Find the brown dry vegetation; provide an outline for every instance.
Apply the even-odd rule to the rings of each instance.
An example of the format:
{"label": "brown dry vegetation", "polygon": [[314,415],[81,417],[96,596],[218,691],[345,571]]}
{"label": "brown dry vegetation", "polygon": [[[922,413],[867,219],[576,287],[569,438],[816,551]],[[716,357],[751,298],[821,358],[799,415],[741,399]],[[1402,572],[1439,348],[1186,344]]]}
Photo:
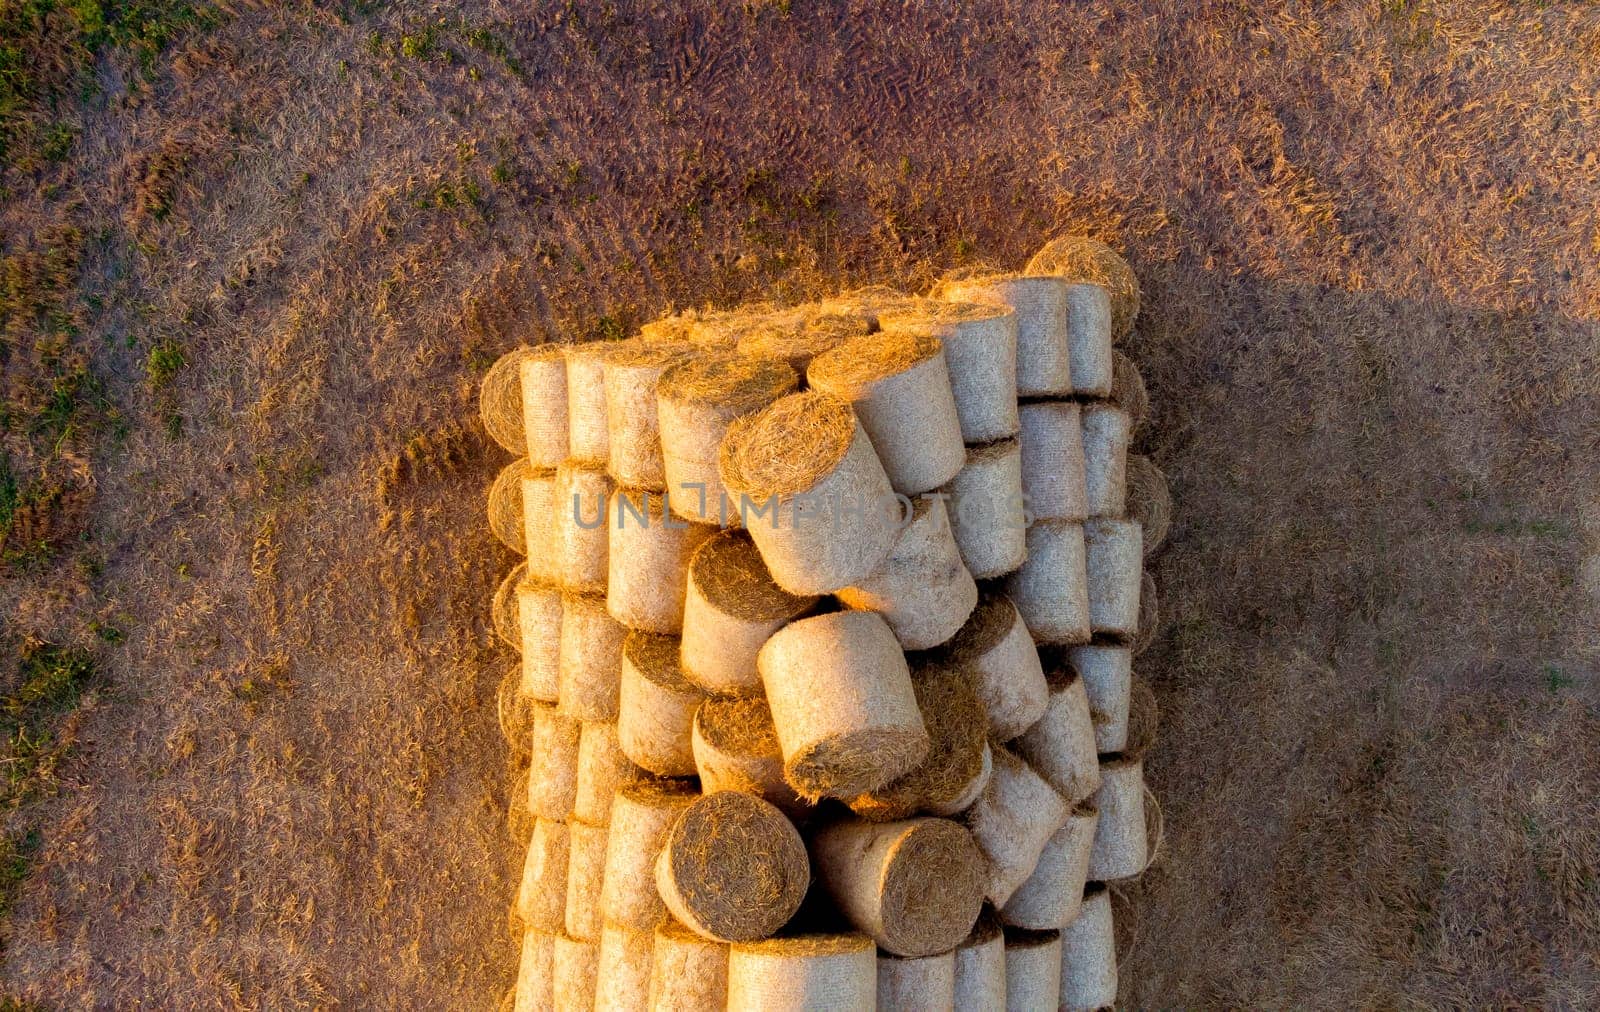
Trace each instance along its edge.
{"label": "brown dry vegetation", "polygon": [[1106,3],[986,3],[967,15],[798,3],[204,7],[165,23],[148,11],[37,60],[57,91],[28,99],[4,177],[5,579],[0,592],[8,770],[27,752],[29,777],[5,795],[3,968],[8,992],[46,1005],[488,1007],[511,982],[516,949],[505,920],[519,858],[502,824],[512,772],[495,720],[494,689],[512,658],[489,631],[488,596],[513,559],[486,531],[480,494],[505,458],[482,437],[472,398],[482,368],[515,342],[612,336],[671,305],[810,295],[875,281],[918,287],[973,256],[1017,264],[1053,233],[1086,230],[1126,250],[1144,282],[1144,309],[1131,345],[1156,405],[1144,446],[1170,475],[1179,514],[1158,568],[1167,631],[1142,661],[1164,713],[1151,773],[1168,825],[1159,867],[1122,899],[1129,1006],[1589,1006],[1600,1004],[1600,467],[1600,10],[1578,3]]}

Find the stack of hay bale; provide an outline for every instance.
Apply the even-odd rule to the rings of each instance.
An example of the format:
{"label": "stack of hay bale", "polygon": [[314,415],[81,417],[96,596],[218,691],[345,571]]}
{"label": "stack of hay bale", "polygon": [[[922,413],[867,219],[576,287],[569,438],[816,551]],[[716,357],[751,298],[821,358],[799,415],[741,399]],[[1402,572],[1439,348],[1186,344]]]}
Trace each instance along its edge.
{"label": "stack of hay bale", "polygon": [[528,772],[513,801],[513,825],[527,849],[514,912],[523,945],[515,1009],[1091,1008],[1112,1004],[1118,988],[1108,885],[1140,875],[1152,858],[1140,757],[1154,736],[1131,659],[1155,632],[1154,594],[1142,558],[1162,541],[1170,506],[1160,471],[1128,449],[1147,408],[1137,371],[1112,345],[1130,331],[1139,293],[1127,263],[1091,239],[1052,242],[1021,273],[965,272],[923,298],[875,287],[807,306],[683,314],[654,322],[628,341],[517,349],[489,370],[480,402],[490,435],[522,457],[504,469],[488,494],[493,532],[528,558],[508,575],[494,599],[495,627],[522,655],[501,686],[501,723]]}

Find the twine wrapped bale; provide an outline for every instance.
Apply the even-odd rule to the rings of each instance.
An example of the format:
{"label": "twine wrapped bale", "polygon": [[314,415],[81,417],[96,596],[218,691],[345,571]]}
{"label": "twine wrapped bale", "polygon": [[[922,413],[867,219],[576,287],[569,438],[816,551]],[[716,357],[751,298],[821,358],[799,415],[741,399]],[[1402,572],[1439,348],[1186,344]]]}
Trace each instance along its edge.
{"label": "twine wrapped bale", "polygon": [[546,703],[535,704],[531,734],[531,754],[528,790],[528,807],[538,818],[555,821],[565,821],[572,816],[576,787],[580,726],[578,721],[559,712],[556,707]]}
{"label": "twine wrapped bale", "polygon": [[656,887],[669,912],[681,923],[709,939],[722,942],[755,941],[772,936],[794,916],[804,898],[811,879],[806,847],[791,821],[776,807],[754,795],[732,791],[708,793],[686,807],[672,826],[653,867]]}
{"label": "twine wrapped bale", "polygon": [[616,620],[632,628],[662,634],[678,634],[683,624],[688,561],[696,548],[717,529],[707,524],[692,524],[669,515],[665,498],[661,494],[623,488],[612,493],[609,509],[609,527],[607,607]]}
{"label": "twine wrapped bale", "polygon": [[603,361],[603,381],[605,385],[608,438],[608,471],[618,484],[634,488],[660,490],[666,486],[657,405],[657,386],[664,370],[690,356],[687,346],[637,341],[620,342]]}
{"label": "twine wrapped bale", "polygon": [[1087,880],[1089,858],[1099,814],[1092,804],[1083,804],[1074,809],[1066,823],[1047,843],[1033,872],[1016,890],[1000,912],[1000,919],[1008,925],[1037,930],[1061,929],[1077,915]]}
{"label": "twine wrapped bale", "polygon": [[874,791],[849,800],[854,812],[874,822],[903,819],[922,811],[941,816],[955,815],[971,805],[983,788],[992,766],[986,738],[987,722],[984,706],[977,693],[975,671],[958,663],[923,661],[911,672],[917,703],[931,740],[927,758],[909,772]]}
{"label": "twine wrapped bale", "polygon": [[515,588],[512,600],[516,602],[517,634],[522,657],[520,691],[525,697],[546,702],[556,702],[559,694],[560,633],[562,617],[562,596],[558,589],[522,580]]}
{"label": "twine wrapped bale", "polygon": [[619,745],[619,725],[606,721],[589,721],[582,724],[578,745],[576,786],[573,803],[573,818],[599,827],[608,825],[614,796],[619,788],[647,779],[647,773],[628,759]]}
{"label": "twine wrapped bale", "polygon": [[1085,469],[1085,498],[1089,517],[1121,517],[1125,514],[1126,491],[1126,465],[1131,435],[1131,423],[1128,415],[1119,408],[1103,404],[1085,405],[1081,413],[1082,435]]}
{"label": "twine wrapped bale", "polygon": [[966,461],[949,369],[939,339],[900,331],[857,338],[813,359],[806,373],[809,386],[849,402],[897,493],[914,495],[937,488],[952,479]]}
{"label": "twine wrapped bale", "polygon": [[672,512],[696,523],[736,524],[738,504],[729,502],[718,470],[719,448],[730,424],[795,391],[799,380],[794,370],[782,359],[726,352],[713,352],[678,362],[663,373],[657,388],[657,405],[665,482]]}
{"label": "twine wrapped bale", "polygon": [[1025,404],[1020,409],[1021,484],[1031,514],[1038,519],[1079,521],[1089,515],[1083,437],[1079,404],[1066,401],[1047,401]]}
{"label": "twine wrapped bale", "polygon": [[520,455],[526,452],[520,389],[520,363],[532,350],[525,346],[518,346],[505,353],[492,364],[485,374],[479,388],[479,406],[480,418],[487,432],[496,443],[511,453]]}
{"label": "twine wrapped bale", "polygon": [[519,391],[522,426],[525,436],[525,451],[535,467],[546,469],[554,468],[569,456],[566,350],[563,345],[548,343],[526,352],[519,360]]}
{"label": "twine wrapped bale", "polygon": [[1056,1008],[1060,991],[1061,971],[1061,938],[1058,930],[1036,931],[1009,927],[1005,929],[1006,1012],[1039,1012]]}
{"label": "twine wrapped bale", "polygon": [[1096,517],[1083,524],[1090,624],[1093,634],[1130,639],[1136,634],[1139,610],[1138,598],[1143,576],[1143,554],[1142,529],[1137,522]]}
{"label": "twine wrapped bale", "polygon": [[527,562],[520,562],[510,570],[498,585],[491,603],[491,622],[497,636],[505,643],[521,651],[522,646],[519,623],[517,587],[527,574]]}
{"label": "twine wrapped bale", "polygon": [[569,456],[603,470],[609,457],[609,434],[604,376],[604,361],[621,342],[592,341],[566,346],[566,364]]}
{"label": "twine wrapped bale", "polygon": [[1100,815],[1089,862],[1088,875],[1092,881],[1114,881],[1138,876],[1147,866],[1149,853],[1144,801],[1145,794],[1142,761],[1136,758],[1119,757],[1110,759],[1101,766],[1101,785],[1094,798]]}
{"label": "twine wrapped bale", "polygon": [[1006,589],[1032,636],[1039,643],[1066,645],[1087,642],[1091,636],[1086,551],[1083,525],[1065,521],[1037,521],[1026,531],[1027,559],[1019,570],[1006,579]]}
{"label": "twine wrapped bale", "polygon": [[1065,823],[1069,814],[1068,803],[1037,773],[1008,749],[993,747],[993,772],[985,789],[964,818],[985,861],[985,895],[998,906],[1003,906],[1032,872],[1046,844]]}
{"label": "twine wrapped bale", "polygon": [[963,441],[968,444],[984,443],[1015,436],[1019,427],[1016,392],[1016,315],[1008,306],[974,303],[941,303],[932,301],[883,315],[880,321],[886,334],[905,333],[938,340],[943,345]]}
{"label": "twine wrapped bale", "polygon": [[574,593],[605,593],[608,576],[609,554],[608,505],[613,486],[605,472],[577,460],[568,460],[557,469],[554,490],[552,532],[549,536],[558,549],[558,582],[564,589]]}
{"label": "twine wrapped bale", "polygon": [[1132,653],[1127,646],[1096,643],[1072,648],[1067,655],[1069,663],[1082,681],[1094,730],[1096,753],[1105,754],[1123,751],[1128,741],[1130,704],[1132,681]]}
{"label": "twine wrapped bale", "polygon": [[1112,333],[1115,340],[1121,342],[1131,331],[1140,306],[1140,293],[1137,278],[1126,260],[1104,243],[1086,236],[1074,235],[1059,237],[1045,244],[1029,261],[1025,268],[1029,274],[1053,274],[1070,281],[1092,282],[1105,286],[1110,295],[1112,310]]}
{"label": "twine wrapped bale", "polygon": [[1152,574],[1147,571],[1142,576],[1139,603],[1139,615],[1136,633],[1130,645],[1135,656],[1141,653],[1153,643],[1160,630],[1160,617],[1156,585]]}
{"label": "twine wrapped bale", "polygon": [[[739,499],[742,524],[749,530],[776,584],[793,594],[826,594],[860,581],[880,566],[892,550],[897,534],[890,480],[848,403],[824,393],[793,394],[731,424],[721,449],[719,471],[729,494]],[[754,510],[763,506],[767,515],[759,517]]]}
{"label": "twine wrapped bale", "polygon": [[941,491],[950,504],[947,509],[953,535],[963,561],[976,579],[992,579],[1014,571],[1021,566],[1026,556],[1025,534],[1028,521],[1022,483],[1022,457],[1018,440],[1008,439],[966,448],[965,465]]}
{"label": "twine wrapped bale", "polygon": [[524,523],[522,485],[523,479],[536,473],[527,458],[519,458],[504,467],[497,475],[487,492],[487,514],[491,531],[498,540],[518,554],[525,554],[528,548]]}
{"label": "twine wrapped bale", "polygon": [[775,631],[814,607],[815,597],[790,594],[775,583],[749,535],[724,530],[707,538],[690,557],[685,599],[685,617],[681,646],[681,659],[685,676],[711,693],[733,695],[761,692],[756,660],[759,649]]}
{"label": "twine wrapped bale", "polygon": [[811,1012],[822,1009],[832,1012],[872,1012],[876,1005],[876,968],[875,949],[871,938],[856,934],[814,934],[734,944],[730,949],[728,975],[728,1008],[749,1012]]}
{"label": "twine wrapped bale", "polygon": [[1112,394],[1114,373],[1111,327],[1111,301],[1107,288],[1093,283],[1070,283],[1067,287],[1067,303],[1068,343],[1074,396],[1104,398]]}
{"label": "twine wrapped bale", "polygon": [[1068,287],[1059,277],[1016,274],[995,274],[946,280],[939,285],[936,294],[948,301],[1004,304],[1014,309],[1017,329],[1016,388],[1019,397],[1069,396],[1073,390],[1069,342]]}
{"label": "twine wrapped bale", "polygon": [[528,846],[516,899],[516,911],[524,930],[535,929],[547,932],[556,932],[562,929],[565,918],[565,900],[569,851],[569,831],[566,824],[538,818]]}
{"label": "twine wrapped bale", "polygon": [[972,670],[976,691],[987,715],[989,732],[996,741],[1010,741],[1042,717],[1048,701],[1048,689],[1039,654],[1017,608],[1005,594],[988,594],[980,602],[969,619],[942,652],[949,662]]}
{"label": "twine wrapped bale", "polygon": [[656,928],[649,1002],[650,1012],[722,1012],[727,1008],[728,948],[725,944],[710,941],[674,921],[669,920]]}
{"label": "twine wrapped bale", "polygon": [[603,886],[610,831],[606,825],[594,825],[574,820],[569,825],[569,853],[566,886],[564,924],[567,936],[598,944],[602,923],[600,902]]}
{"label": "twine wrapped bale", "polygon": [[758,653],[758,665],[785,763],[785,778],[801,797],[834,796],[844,798],[871,791],[910,771],[927,756],[929,737],[918,710],[908,665],[891,630],[881,617],[871,612],[839,612],[798,620],[775,633]]}
{"label": "twine wrapped bale", "polygon": [[996,1010],[1004,1008],[1006,977],[1004,936],[1000,925],[991,910],[985,909],[971,933],[954,951],[954,1008],[962,1012],[969,1010]]}
{"label": "twine wrapped bale", "polygon": [[682,675],[678,638],[635,630],[627,636],[623,651],[617,736],[622,752],[636,765],[662,777],[692,776],[697,772],[691,743],[693,718],[706,694]]}
{"label": "twine wrapped bale", "polygon": [[557,493],[557,471],[553,469],[536,469],[521,478],[523,533],[529,579],[544,584],[560,587],[563,581],[563,552],[560,506]]}
{"label": "twine wrapped bale", "polygon": [[554,936],[549,933],[534,930],[524,932],[521,945],[518,974],[512,1005],[513,1012],[549,1012],[555,1008],[553,990]]}
{"label": "twine wrapped bale", "polygon": [[555,1009],[591,1009],[595,1003],[599,956],[598,942],[573,939],[565,935],[558,935],[554,939],[552,961],[552,996]]}
{"label": "twine wrapped bale", "polygon": [[600,908],[603,921],[641,931],[653,930],[667,912],[654,882],[654,864],[674,821],[698,794],[691,786],[681,781],[652,781],[633,784],[619,789],[614,799],[606,857],[604,882],[600,897]]}
{"label": "twine wrapped bale", "polygon": [[984,893],[983,861],[970,833],[955,822],[937,818],[918,818],[880,824],[847,817],[817,830],[809,843],[817,880],[852,927],[871,936],[882,949],[899,956],[924,956],[951,950],[970,932],[982,908]]}
{"label": "twine wrapped bale", "polygon": [[612,721],[616,719],[619,698],[622,648],[628,631],[607,612],[604,598],[595,594],[569,594],[564,596],[559,663],[559,706],[562,712],[578,720]]}
{"label": "twine wrapped bale", "polygon": [[597,982],[594,1012],[642,1012],[648,1008],[654,945],[653,931],[638,931],[614,924],[607,924],[602,928],[597,965]]}
{"label": "twine wrapped bale", "polygon": [[1078,803],[1093,794],[1100,786],[1096,742],[1086,690],[1082,680],[1070,667],[1053,669],[1048,678],[1049,702],[1042,717],[1013,743],[1017,752],[1069,805]]}
{"label": "twine wrapped bale", "polygon": [[1148,417],[1150,405],[1147,391],[1141,372],[1129,357],[1120,351],[1113,351],[1113,385],[1109,400],[1128,414],[1134,433],[1141,428]]}
{"label": "twine wrapped bale", "polygon": [[902,957],[880,952],[877,958],[877,1007],[883,1010],[910,1009],[931,1012],[955,1012],[955,962],[953,952],[920,957]]}
{"label": "twine wrapped bale", "polygon": [[1061,977],[1058,1008],[1065,1010],[1085,1010],[1109,1007],[1115,1003],[1118,990],[1118,975],[1110,894],[1103,883],[1093,883],[1087,887],[1078,915],[1061,931]]}
{"label": "twine wrapped bale", "polygon": [[1140,523],[1143,529],[1143,550],[1146,557],[1152,555],[1165,543],[1170,527],[1172,508],[1170,490],[1165,476],[1147,456],[1134,454],[1128,457],[1126,475],[1126,506],[1130,518]]}
{"label": "twine wrapped bale", "polygon": [[739,791],[758,796],[775,805],[792,819],[802,819],[810,809],[784,778],[782,753],[765,698],[757,697],[707,698],[695,713],[692,729],[692,749],[703,792]]}
{"label": "twine wrapped bale", "polygon": [[850,609],[873,611],[882,615],[905,650],[926,650],[946,642],[963,626],[978,601],[978,589],[957,548],[944,500],[920,498],[914,502],[910,521],[906,523],[892,552],[879,569],[858,584],[839,590],[835,596]]}

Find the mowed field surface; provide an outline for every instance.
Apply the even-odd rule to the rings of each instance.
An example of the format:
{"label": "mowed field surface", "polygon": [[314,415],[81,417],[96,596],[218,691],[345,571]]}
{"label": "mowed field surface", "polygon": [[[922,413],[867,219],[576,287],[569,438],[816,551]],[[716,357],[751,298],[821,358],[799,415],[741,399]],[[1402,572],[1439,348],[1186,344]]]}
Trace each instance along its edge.
{"label": "mowed field surface", "polygon": [[671,307],[810,297],[879,281],[917,290],[975,259],[1016,266],[1054,234],[1087,232],[1123,251],[1142,278],[1144,306],[1129,343],[1156,406],[1140,443],[1169,476],[1178,511],[1170,543],[1154,560],[1164,631],[1136,668],[1154,688],[1163,720],[1148,772],[1166,823],[1158,864],[1117,899],[1129,1007],[1596,1006],[1600,995],[1600,8],[1581,3],[983,3],[965,11],[795,2],[791,4],[105,5],[101,27],[37,3],[10,12],[32,84],[0,112],[10,130],[0,235],[5,261],[0,678],[7,734],[0,971],[7,995],[49,1007],[495,1007],[512,982],[517,948],[507,918],[521,856],[504,823],[514,768],[497,726],[494,689],[515,658],[489,629],[488,598],[515,558],[488,535],[481,494],[507,457],[482,434],[474,395],[485,367],[516,343],[616,337]]}

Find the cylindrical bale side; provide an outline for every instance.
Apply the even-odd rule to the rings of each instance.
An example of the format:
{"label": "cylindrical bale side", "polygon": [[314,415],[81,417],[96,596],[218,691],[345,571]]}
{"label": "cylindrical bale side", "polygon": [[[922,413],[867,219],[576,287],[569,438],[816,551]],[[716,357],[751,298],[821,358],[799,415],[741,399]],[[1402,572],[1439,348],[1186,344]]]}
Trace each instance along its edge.
{"label": "cylindrical bale side", "polygon": [[1005,933],[1006,990],[1006,1012],[1047,1012],[1056,1008],[1059,997],[1061,973],[1061,940],[1059,931],[1032,931],[1020,928],[1006,928]]}
{"label": "cylindrical bale side", "polygon": [[632,762],[656,775],[671,777],[694,775],[696,771],[691,736],[694,714],[707,694],[685,678],[681,669],[678,638],[634,630],[624,644],[617,733],[621,749]]}
{"label": "cylindrical bale side", "polygon": [[1067,803],[1031,767],[1004,748],[992,748],[993,771],[986,789],[963,817],[986,863],[986,896],[998,906],[1002,907],[1033,870],[1046,844],[1069,818]]}
{"label": "cylindrical bale side", "polygon": [[877,958],[877,1008],[884,1010],[906,1009],[921,1012],[955,1012],[955,960],[953,951],[919,957],[902,957],[880,952]]}
{"label": "cylindrical bale side", "polygon": [[891,554],[877,570],[859,583],[836,592],[839,600],[851,609],[873,611],[883,616],[905,651],[926,650],[943,643],[960,630],[978,601],[978,589],[957,548],[944,500],[918,498]]}
{"label": "cylindrical bale side", "polygon": [[1068,340],[1068,300],[1066,283],[1056,276],[1000,275],[944,281],[939,287],[937,294],[950,301],[999,303],[1010,306],[1015,311],[1017,330],[1017,392],[1022,397],[1064,396],[1072,393],[1071,358]]}
{"label": "cylindrical bale side", "polygon": [[618,621],[634,629],[675,636],[683,626],[687,572],[690,557],[705,539],[718,531],[713,525],[692,524],[668,513],[666,499],[659,493],[622,488],[612,493],[609,505],[609,541],[607,607]]}
{"label": "cylindrical bale side", "polygon": [[968,447],[965,465],[941,491],[948,501],[947,511],[960,556],[976,579],[992,579],[1016,571],[1026,559],[1027,512],[1022,483],[1022,459],[1019,441],[1009,439]]}
{"label": "cylindrical bale side", "polygon": [[622,342],[603,360],[602,369],[606,401],[608,452],[607,469],[618,485],[632,488],[658,490],[666,486],[660,435],[656,390],[663,371],[689,355],[689,346],[631,340]]}
{"label": "cylindrical bale side", "polygon": [[518,973],[512,1005],[513,1012],[555,1012],[553,988],[554,934],[530,929],[524,933],[521,946]]}
{"label": "cylindrical bale side", "polygon": [[1080,397],[1104,398],[1112,394],[1113,374],[1110,294],[1104,287],[1094,283],[1082,282],[1067,284],[1067,321],[1070,368],[1074,394]]}
{"label": "cylindrical bale side", "polygon": [[574,939],[564,935],[554,937],[552,960],[552,997],[555,1008],[560,1010],[593,1008],[595,1003],[599,956],[599,942]]}
{"label": "cylindrical bale side", "polygon": [[717,791],[740,791],[758,796],[777,806],[793,819],[803,819],[810,809],[784,778],[782,753],[765,698],[755,697],[709,698],[697,709],[692,728],[692,748],[702,789],[707,794]]}
{"label": "cylindrical bale side", "polygon": [[723,1012],[727,1007],[728,975],[728,945],[706,939],[676,922],[670,920],[656,928],[649,1005],[650,1012]]}
{"label": "cylindrical bale side", "polygon": [[1012,895],[1000,912],[1000,918],[1008,925],[1037,930],[1061,929],[1077,915],[1087,879],[1089,858],[1099,814],[1091,803],[1075,808],[1066,823],[1047,843],[1033,872]]}
{"label": "cylindrical bale side", "polygon": [[1097,517],[1084,523],[1085,559],[1090,624],[1093,634],[1130,639],[1136,634],[1139,612],[1139,594],[1143,573],[1142,529],[1137,522]]}
{"label": "cylindrical bale side", "polygon": [[1052,670],[1047,679],[1049,692],[1047,708],[1039,721],[1013,743],[1014,750],[1071,805],[1091,796],[1100,787],[1100,770],[1097,757],[1095,733],[1084,682],[1069,666]]}
{"label": "cylindrical bale side", "polygon": [[1031,514],[1037,519],[1079,521],[1088,516],[1087,482],[1081,421],[1082,410],[1077,403],[1068,401],[1046,401],[1025,404],[1019,409],[1021,430],[1020,443],[1021,484]]}
{"label": "cylindrical bale side", "polygon": [[812,1012],[823,1009],[833,1012],[873,1012],[876,1006],[876,961],[873,941],[865,935],[848,934],[840,935],[805,935],[734,944],[729,955],[728,1008],[749,1012]]}
{"label": "cylindrical bale side", "polygon": [[686,587],[681,659],[685,676],[708,691],[726,696],[761,692],[757,653],[774,631],[813,608],[816,597],[792,595],[775,584],[755,545],[746,533],[723,531],[709,537],[691,555]]}
{"label": "cylindrical bale side", "polygon": [[573,593],[605,593],[608,575],[610,533],[608,519],[608,505],[613,486],[605,472],[589,464],[569,459],[557,469],[554,490],[553,542],[558,545],[557,582],[566,590]]}
{"label": "cylindrical bale side", "polygon": [[667,913],[658,893],[654,878],[654,864],[672,825],[683,809],[699,795],[690,784],[682,781],[654,781],[629,785],[618,790],[613,803],[600,907],[603,920],[637,930],[653,930]]}
{"label": "cylindrical bale side", "polygon": [[1129,719],[1132,678],[1132,652],[1128,646],[1098,643],[1070,648],[1066,657],[1083,682],[1095,735],[1095,747],[1098,755],[1123,751],[1128,741]]}
{"label": "cylindrical bale side", "polygon": [[587,721],[582,724],[578,747],[576,789],[573,804],[573,818],[590,824],[603,826],[609,823],[612,802],[616,792],[620,787],[647,779],[646,772],[629,760],[620,747],[618,725],[607,721]]}
{"label": "cylindrical bale side", "polygon": [[1127,458],[1131,435],[1130,417],[1121,409],[1105,404],[1089,404],[1081,411],[1082,437],[1085,466],[1085,500],[1089,517],[1122,517],[1126,511]]}
{"label": "cylindrical bale side", "polygon": [[639,931],[613,924],[607,924],[602,928],[597,965],[597,982],[594,1012],[644,1012],[648,1009],[653,958],[654,930]]}
{"label": "cylindrical bale side", "polygon": [[1006,976],[1004,936],[1000,925],[991,911],[986,909],[967,938],[954,951],[954,1005],[957,1010],[998,1010],[1004,1008]]}
{"label": "cylindrical bale side", "polygon": [[599,902],[604,880],[609,831],[606,826],[574,821],[568,824],[569,850],[564,917],[564,925],[567,936],[597,943],[600,937],[602,920]]}
{"label": "cylindrical bale side", "polygon": [[616,719],[620,685],[622,648],[628,631],[609,614],[603,596],[591,594],[568,594],[563,597],[563,614],[558,672],[559,707],[563,713],[580,720],[612,721]]}
{"label": "cylindrical bale side", "polygon": [[557,469],[535,469],[525,474],[521,481],[523,531],[529,579],[542,584],[559,587],[564,583],[564,552],[557,491]]}
{"label": "cylindrical bale side", "polygon": [[527,454],[534,465],[541,468],[554,468],[570,455],[565,346],[548,342],[531,350],[520,358],[519,378],[521,409]]}
{"label": "cylindrical bale side", "polygon": [[1089,862],[1088,877],[1094,881],[1112,881],[1135,877],[1143,872],[1148,862],[1148,846],[1144,802],[1144,785],[1142,761],[1135,758],[1118,757],[1101,765],[1101,785],[1094,798],[1100,815]]}
{"label": "cylindrical bale side", "polygon": [[750,794],[724,790],[702,796],[683,810],[669,831],[653,868],[657,890],[675,920],[706,937],[721,942],[754,941],[772,936],[792,918],[800,906],[811,880],[806,846],[790,820],[776,807]]}
{"label": "cylindrical bale side", "polygon": [[963,440],[969,445],[1013,437],[1018,431],[1016,383],[1016,315],[1009,307],[990,304],[930,302],[881,316],[880,323],[886,333],[904,332],[936,338],[943,344]]}
{"label": "cylindrical bale side", "polygon": [[1118,975],[1112,910],[1109,893],[1103,884],[1095,883],[1087,887],[1078,915],[1061,931],[1061,972],[1059,1008],[1065,1010],[1085,1010],[1109,1007],[1115,1003],[1118,990]]}
{"label": "cylindrical bale side", "polygon": [[1000,742],[1010,741],[1036,722],[1044,712],[1048,699],[1048,688],[1038,651],[1016,606],[1004,594],[989,594],[982,599],[965,625],[947,645],[943,653],[953,663],[969,668],[974,674],[976,691],[986,711],[990,734]]}
{"label": "cylindrical bale side", "polygon": [[516,911],[523,928],[552,932],[560,931],[564,924],[569,848],[569,832],[566,824],[543,819],[537,819],[525,858],[516,899]]}
{"label": "cylindrical bale side", "polygon": [[1020,569],[1006,580],[1006,590],[1035,641],[1046,644],[1067,645],[1087,642],[1091,639],[1086,550],[1083,525],[1065,521],[1038,521],[1029,528],[1026,535],[1028,557]]}
{"label": "cylindrical bale side", "polygon": [[568,417],[568,444],[570,457],[604,468],[609,455],[609,439],[603,365],[605,358],[614,350],[615,342],[590,341],[565,346]]}
{"label": "cylindrical bale side", "polygon": [[552,703],[558,699],[559,684],[560,635],[562,612],[562,594],[553,587],[524,580],[514,589],[517,605],[518,631],[522,660],[520,692],[526,697]]}
{"label": "cylindrical bale side", "polygon": [[559,712],[555,706],[538,702],[534,707],[531,736],[528,805],[531,812],[539,818],[555,821],[565,821],[572,815],[576,789],[580,725],[578,721]]}

